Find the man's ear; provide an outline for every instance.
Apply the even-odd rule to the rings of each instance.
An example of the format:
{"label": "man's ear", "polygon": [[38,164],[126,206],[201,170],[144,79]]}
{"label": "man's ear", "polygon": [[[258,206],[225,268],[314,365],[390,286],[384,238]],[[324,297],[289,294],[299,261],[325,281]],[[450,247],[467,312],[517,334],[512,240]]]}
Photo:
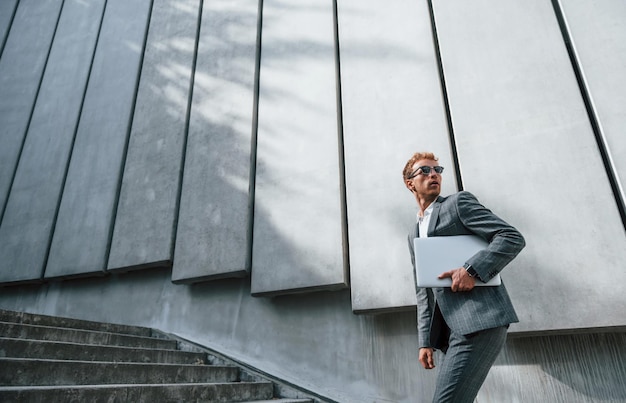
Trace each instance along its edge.
{"label": "man's ear", "polygon": [[405,181],[405,185],[409,191],[414,192],[415,190],[414,185],[413,185],[411,180],[410,179],[406,179]]}

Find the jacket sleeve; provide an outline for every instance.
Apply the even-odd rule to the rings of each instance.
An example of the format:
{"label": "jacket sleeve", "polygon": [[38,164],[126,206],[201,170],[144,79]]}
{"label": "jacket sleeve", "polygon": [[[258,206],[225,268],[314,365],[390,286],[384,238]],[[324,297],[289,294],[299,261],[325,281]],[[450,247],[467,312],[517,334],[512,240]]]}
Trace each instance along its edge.
{"label": "jacket sleeve", "polygon": [[463,225],[470,231],[486,240],[489,244],[487,248],[477,253],[467,261],[476,271],[480,279],[485,282],[489,280],[496,275],[510,262],[514,259],[525,246],[525,240],[519,231],[497,216],[479,202],[476,197],[467,191],[459,192],[457,203],[457,213]]}
{"label": "jacket sleeve", "polygon": [[416,293],[417,297],[417,318],[418,338],[419,348],[428,347],[434,347],[431,342],[430,337],[430,332],[432,313],[432,308],[434,305],[434,296],[431,288],[418,288]]}

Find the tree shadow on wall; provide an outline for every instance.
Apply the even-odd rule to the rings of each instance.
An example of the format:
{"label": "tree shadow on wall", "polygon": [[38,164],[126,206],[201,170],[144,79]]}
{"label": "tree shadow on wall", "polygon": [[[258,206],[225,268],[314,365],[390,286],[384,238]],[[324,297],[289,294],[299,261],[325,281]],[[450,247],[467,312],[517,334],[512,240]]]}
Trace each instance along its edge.
{"label": "tree shadow on wall", "polygon": [[[195,282],[242,275],[242,270],[250,271],[252,248],[252,218],[256,228],[263,228],[262,235],[257,235],[255,239],[262,244],[270,246],[280,261],[281,266],[290,267],[295,279],[304,272],[307,278],[316,278],[318,269],[316,259],[303,259],[302,248],[280,229],[272,219],[277,213],[274,202],[297,198],[289,184],[294,182],[289,172],[262,171],[264,183],[271,183],[273,194],[278,194],[277,198],[263,205],[254,201],[254,178],[258,173],[255,163],[279,161],[289,150],[281,147],[284,141],[278,132],[266,130],[259,134],[264,142],[272,143],[271,152],[258,158],[256,154],[255,78],[257,39],[258,3],[252,1],[220,4],[204,1],[202,9],[196,62],[183,176],[174,265],[174,275],[180,282]],[[272,55],[272,61],[280,65],[283,70],[293,69],[289,59],[303,47],[307,49],[306,57],[317,58],[334,53],[333,44],[305,43],[289,38],[283,38],[266,49],[282,49]],[[280,100],[279,104],[289,104],[306,111],[313,108],[302,95],[264,81],[260,71],[260,84],[266,101]],[[318,183],[315,174],[308,177],[308,188],[316,192],[323,192],[324,183]],[[169,75],[173,68],[163,70],[162,82],[166,85],[173,79]],[[326,195],[335,199],[339,210],[339,194]],[[320,275],[314,282],[322,283],[326,280]],[[325,211],[308,212],[325,216]],[[164,107],[167,111],[167,101],[176,101],[166,97]],[[340,255],[342,246],[339,242],[336,247]],[[291,136],[299,136],[295,129]],[[335,89],[335,81],[329,84]],[[339,177],[331,179],[339,182]]]}

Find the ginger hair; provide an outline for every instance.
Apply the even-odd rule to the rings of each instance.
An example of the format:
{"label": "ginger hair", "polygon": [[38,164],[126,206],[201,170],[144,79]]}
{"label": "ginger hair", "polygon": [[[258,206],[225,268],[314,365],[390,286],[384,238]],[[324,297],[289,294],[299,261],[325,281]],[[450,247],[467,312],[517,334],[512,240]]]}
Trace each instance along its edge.
{"label": "ginger hair", "polygon": [[403,180],[407,180],[409,175],[413,172],[413,166],[416,162],[424,159],[428,159],[438,161],[438,158],[431,152],[416,152],[407,162],[403,170]]}

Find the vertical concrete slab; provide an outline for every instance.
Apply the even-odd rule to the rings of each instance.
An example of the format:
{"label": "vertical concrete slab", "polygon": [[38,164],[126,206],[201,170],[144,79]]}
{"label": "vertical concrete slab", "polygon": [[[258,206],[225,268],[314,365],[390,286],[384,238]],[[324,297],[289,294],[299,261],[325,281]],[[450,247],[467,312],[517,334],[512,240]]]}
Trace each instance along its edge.
{"label": "vertical concrete slab", "polygon": [[11,26],[11,23],[15,13],[17,5],[17,0],[7,0],[0,2],[0,58],[4,47],[5,41]]}
{"label": "vertical concrete slab", "polygon": [[451,158],[448,132],[430,21],[430,15],[427,3],[404,0],[391,2],[382,7],[379,1],[339,1],[338,9],[344,144],[346,175],[347,209],[349,229],[351,294],[353,312],[371,312],[406,308],[415,305],[415,289],[407,242],[408,229],[415,224],[417,207],[413,196],[404,186],[401,173],[407,160],[417,151],[433,151],[439,156],[441,165],[448,169],[444,172],[443,193],[456,191],[455,176]]}
{"label": "vertical concrete slab", "polygon": [[256,171],[252,282],[252,295],[267,295],[321,289],[343,288],[347,286],[347,263],[344,258],[343,246],[339,157],[337,91],[333,0],[309,0],[290,3],[270,0],[263,2],[263,18]]}
{"label": "vertical concrete slab", "polygon": [[[464,185],[495,212],[519,228],[527,240],[527,247],[515,261],[502,273],[521,320],[510,331],[535,331],[624,325],[626,320],[623,314],[623,289],[614,285],[626,282],[623,260],[626,249],[626,236],[551,3],[537,0],[520,2],[511,0],[497,2],[482,0],[469,3],[462,1],[435,1],[435,11]],[[593,284],[580,279],[593,278]]]}
{"label": "vertical concrete slab", "polygon": [[177,212],[179,181],[186,128],[188,107],[200,0],[154,0],[130,137],[108,264],[108,270],[126,270],[158,265],[171,266],[172,258],[175,220]]}
{"label": "vertical concrete slab", "polygon": [[87,3],[77,0],[66,0],[64,4],[30,123],[28,132],[0,231],[0,278],[4,281],[18,281],[39,279],[42,275],[56,211],[78,120],[102,16],[104,1],[100,0]]}
{"label": "vertical concrete slab", "polygon": [[79,124],[56,223],[45,274],[45,278],[102,273],[105,269],[122,166],[136,90],[151,2],[146,1],[130,2],[123,0],[108,0]]}
{"label": "vertical concrete slab", "polygon": [[618,0],[598,2],[575,0],[561,0],[560,2],[584,76],[585,82],[590,93],[614,167],[621,187],[622,198],[626,199],[625,191],[626,187],[626,137],[623,132],[626,122],[626,18],[626,3]]}
{"label": "vertical concrete slab", "polygon": [[249,273],[250,227],[250,167],[253,124],[255,63],[259,6],[256,0],[220,0],[204,2],[195,73],[179,215],[172,278],[174,282],[195,282],[212,278],[241,276]]}
{"label": "vertical concrete slab", "polygon": [[[61,0],[42,2],[35,0],[24,0],[19,4],[0,59],[0,119],[0,214],[4,210],[26,132],[51,45],[62,4]],[[3,10],[10,3],[3,2]]]}

